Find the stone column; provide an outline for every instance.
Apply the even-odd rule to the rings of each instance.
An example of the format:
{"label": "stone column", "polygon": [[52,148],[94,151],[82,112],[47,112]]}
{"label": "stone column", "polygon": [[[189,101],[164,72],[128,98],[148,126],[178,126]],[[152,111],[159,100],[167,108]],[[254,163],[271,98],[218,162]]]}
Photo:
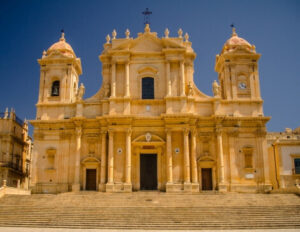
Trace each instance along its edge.
{"label": "stone column", "polygon": [[81,142],[82,130],[81,126],[77,126],[76,129],[76,142],[75,159],[75,167],[74,178],[74,182],[72,186],[72,191],[80,191],[80,164],[81,146]]}
{"label": "stone column", "polygon": [[166,66],[166,74],[167,84],[166,82],[167,86],[167,96],[171,96],[171,85],[170,70],[170,63],[171,62],[167,61]]}
{"label": "stone column", "polygon": [[194,184],[198,184],[198,173],[197,168],[196,151],[196,136],[197,132],[196,129],[193,129],[191,135],[191,158],[192,174],[192,183]]}
{"label": "stone column", "polygon": [[184,183],[190,183],[190,166],[189,149],[189,129],[185,128],[183,132],[184,138]]}
{"label": "stone column", "polygon": [[106,150],[106,139],[107,131],[102,131],[101,140],[102,140],[101,143],[101,177],[99,190],[101,191],[105,191],[106,175],[106,155],[107,157]]}
{"label": "stone column", "polygon": [[257,132],[257,139],[260,145],[258,151],[262,160],[260,169],[261,168],[263,170],[259,171],[262,172],[261,175],[263,178],[263,185],[261,190],[265,192],[269,192],[272,190],[272,186],[270,176],[269,164],[270,162],[268,154],[267,142],[266,135],[266,129],[261,128],[260,131]]}
{"label": "stone column", "polygon": [[111,97],[116,97],[116,63],[114,62],[112,63],[111,82]]}
{"label": "stone column", "polygon": [[216,131],[217,135],[217,146],[218,150],[219,166],[219,191],[227,191],[227,187],[225,185],[225,177],[224,160],[223,148],[222,135],[222,131],[221,127],[217,127]]}
{"label": "stone column", "polygon": [[131,192],[132,190],[131,173],[131,139],[132,130],[130,128],[127,130],[126,137],[126,169],[125,178],[124,191],[127,192]]}
{"label": "stone column", "polygon": [[185,81],[185,77],[184,73],[185,74],[184,66],[184,62],[182,59],[180,62],[180,72],[181,84],[180,82],[181,86],[181,94],[179,95],[184,96],[185,96],[185,84],[186,86]]}
{"label": "stone column", "polygon": [[125,65],[125,97],[130,97],[130,86],[129,71],[129,62],[126,62]]}
{"label": "stone column", "polygon": [[109,135],[109,146],[108,163],[108,183],[106,185],[106,190],[107,192],[111,192],[113,191],[114,181],[114,132],[111,130],[108,131]]}
{"label": "stone column", "polygon": [[166,192],[172,192],[173,190],[173,172],[172,155],[172,140],[171,135],[172,137],[172,132],[170,129],[166,129],[166,155],[167,163],[166,161],[167,169],[167,177]]}
{"label": "stone column", "polygon": [[167,143],[166,147],[167,151],[166,150],[167,156],[167,183],[173,183],[173,174],[172,170],[173,172],[172,159],[172,141],[171,137],[172,133],[170,129],[166,131],[167,133]]}

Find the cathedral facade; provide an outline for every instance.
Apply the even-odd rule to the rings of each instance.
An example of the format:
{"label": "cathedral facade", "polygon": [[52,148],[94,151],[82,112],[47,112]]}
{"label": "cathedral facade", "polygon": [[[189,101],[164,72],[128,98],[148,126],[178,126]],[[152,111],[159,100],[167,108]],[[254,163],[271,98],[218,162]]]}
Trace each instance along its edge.
{"label": "cathedral facade", "polygon": [[34,128],[34,143],[32,183],[33,191],[37,193],[55,193],[71,191],[90,190],[113,192],[127,192],[143,190],[157,190],[169,192],[196,192],[210,190],[244,192],[263,192],[271,189],[265,125],[270,118],[263,115],[263,100],[261,99],[258,66],[260,54],[256,53],[255,47],[237,35],[235,29],[216,59],[215,69],[220,79],[212,84],[214,96],[208,96],[200,91],[194,83],[194,60],[196,55],[192,48],[188,35],[179,30],[177,37],[169,37],[168,28],[161,39],[147,24],[142,32],[135,38],[130,37],[130,31],[126,30],[124,38],[118,38],[115,29],[111,36],[107,36],[103,51],[99,57],[102,64],[102,87],[92,98],[83,98],[85,89],[83,84],[79,85],[79,77],[82,72],[81,62],[65,39],[63,34],[59,41],[51,46],[38,61],[41,68],[39,94],[36,119],[30,121]]}

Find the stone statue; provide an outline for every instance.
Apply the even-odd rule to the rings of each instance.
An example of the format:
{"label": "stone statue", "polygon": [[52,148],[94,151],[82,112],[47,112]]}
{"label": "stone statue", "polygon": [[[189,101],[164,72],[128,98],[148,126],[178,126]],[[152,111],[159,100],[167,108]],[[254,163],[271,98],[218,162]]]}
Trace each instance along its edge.
{"label": "stone statue", "polygon": [[220,87],[215,79],[212,86],[213,88],[213,93],[215,97],[220,97]]}
{"label": "stone statue", "polygon": [[77,95],[77,101],[78,101],[82,100],[83,96],[85,93],[85,88],[82,82],[78,90]]}
{"label": "stone statue", "polygon": [[194,94],[193,86],[189,80],[188,89],[188,96],[193,96]]}

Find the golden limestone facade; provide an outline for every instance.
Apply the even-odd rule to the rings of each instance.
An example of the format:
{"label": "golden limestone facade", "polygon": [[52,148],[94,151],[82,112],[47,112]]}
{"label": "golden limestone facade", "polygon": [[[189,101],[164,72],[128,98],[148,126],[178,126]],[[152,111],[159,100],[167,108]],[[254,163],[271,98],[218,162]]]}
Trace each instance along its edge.
{"label": "golden limestone facade", "polygon": [[212,84],[213,96],[207,96],[198,89],[194,82],[194,60],[196,55],[191,46],[188,35],[179,30],[177,37],[170,37],[167,28],[162,39],[146,25],[143,33],[139,33],[136,39],[131,37],[127,29],[124,38],[118,38],[115,30],[107,36],[103,51],[99,57],[102,64],[102,87],[92,98],[83,99],[85,89],[83,84],[79,85],[79,77],[82,72],[81,62],[65,39],[63,34],[59,41],[50,47],[38,61],[41,67],[39,95],[36,119],[31,121],[34,128],[34,137],[35,141],[32,185],[34,192],[44,193],[89,190],[112,192],[127,192],[143,190],[158,190],[170,192],[196,192],[207,190],[249,192],[269,191],[271,187],[265,125],[270,118],[263,115],[258,69],[259,54],[255,52],[255,47],[237,35],[235,30],[216,59],[215,69],[220,79]]}

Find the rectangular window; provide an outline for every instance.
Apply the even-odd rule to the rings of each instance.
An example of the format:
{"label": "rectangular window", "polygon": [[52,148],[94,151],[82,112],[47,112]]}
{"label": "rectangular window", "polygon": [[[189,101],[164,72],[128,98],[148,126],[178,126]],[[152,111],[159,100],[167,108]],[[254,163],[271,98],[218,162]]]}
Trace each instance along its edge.
{"label": "rectangular window", "polygon": [[142,78],[142,99],[154,99],[154,78],[148,77],[144,77],[146,78]]}
{"label": "rectangular window", "polygon": [[294,161],[295,170],[295,174],[300,174],[300,158],[295,158]]}

